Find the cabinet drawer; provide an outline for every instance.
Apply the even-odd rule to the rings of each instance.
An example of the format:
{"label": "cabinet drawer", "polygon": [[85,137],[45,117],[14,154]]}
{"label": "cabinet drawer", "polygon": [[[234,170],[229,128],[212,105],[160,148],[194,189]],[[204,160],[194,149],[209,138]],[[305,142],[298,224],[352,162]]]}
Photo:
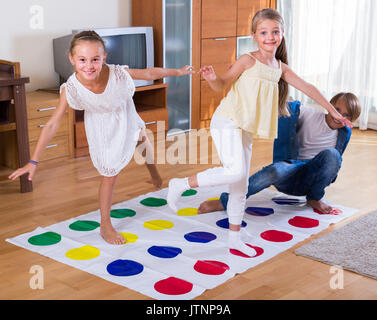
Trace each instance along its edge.
{"label": "cabinet drawer", "polygon": [[56,109],[58,105],[59,101],[59,96],[51,93],[41,92],[35,91],[37,92],[32,92],[27,94],[26,100],[27,106],[27,119],[31,119],[51,116]]}
{"label": "cabinet drawer", "polygon": [[206,38],[225,37],[236,36],[237,24],[237,0],[202,0],[202,32],[201,37]]}
{"label": "cabinet drawer", "polygon": [[224,96],[225,97],[227,90],[225,90],[221,93],[222,92],[216,92],[210,88],[209,84],[205,81],[201,81],[201,109],[200,107],[201,114],[201,120],[206,120],[211,119],[214,112],[220,103],[220,102]]}
{"label": "cabinet drawer", "polygon": [[209,39],[203,39],[201,48],[201,67],[208,65],[213,65],[216,75],[220,76],[224,74],[228,69],[231,64],[235,62],[236,58],[236,49],[237,37],[229,37],[231,38]]}
{"label": "cabinet drawer", "polygon": [[[50,141],[50,142],[43,152],[41,156],[40,161],[43,161],[57,158],[67,156],[69,156],[69,151],[68,136],[62,136],[60,137],[56,137]],[[37,144],[37,141],[35,141],[30,143],[30,154],[32,155]]]}
{"label": "cabinet drawer", "polygon": [[[43,128],[50,118],[51,117],[42,117],[44,118],[40,118],[32,119],[28,120],[28,130],[29,140],[30,142],[38,140],[38,139]],[[59,128],[55,135],[56,136],[68,135],[68,114],[66,114],[63,118],[62,120]]]}
{"label": "cabinet drawer", "polygon": [[[139,112],[140,117],[142,118],[146,125],[146,128],[151,130],[153,132],[157,132],[157,129],[162,130],[163,128],[166,132],[168,129],[168,109],[166,108],[153,108],[155,109],[148,110],[142,111],[144,112]],[[158,125],[156,124],[160,121],[165,122]]]}

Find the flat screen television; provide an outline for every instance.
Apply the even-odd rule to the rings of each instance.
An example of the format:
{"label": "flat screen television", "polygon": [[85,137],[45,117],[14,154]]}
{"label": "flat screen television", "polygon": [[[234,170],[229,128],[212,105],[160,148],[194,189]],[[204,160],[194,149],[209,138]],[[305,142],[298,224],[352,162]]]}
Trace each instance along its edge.
{"label": "flat screen television", "polygon": [[[118,28],[103,28],[91,29],[98,33],[102,37],[105,42],[107,53],[108,55],[106,61],[109,64],[127,65],[131,68],[141,69],[154,67],[154,54],[153,31],[153,27],[120,27]],[[54,66],[59,76],[60,80],[60,84],[64,83],[73,72],[73,68],[68,58],[68,53],[70,42],[72,37],[81,30],[72,30],[72,34],[54,39],[53,40]],[[136,86],[143,86],[153,84],[153,81],[141,80],[134,80]]]}

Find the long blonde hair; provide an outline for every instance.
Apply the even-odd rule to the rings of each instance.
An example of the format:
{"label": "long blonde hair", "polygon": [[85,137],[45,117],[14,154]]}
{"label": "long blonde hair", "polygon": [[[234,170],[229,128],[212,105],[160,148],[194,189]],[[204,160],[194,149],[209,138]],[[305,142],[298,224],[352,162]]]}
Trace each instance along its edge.
{"label": "long blonde hair", "polygon": [[[264,8],[266,9],[259,10],[254,16],[252,20],[251,27],[251,33],[255,33],[257,28],[258,23],[259,23],[263,20],[273,20],[278,22],[281,26],[284,31],[284,23],[283,19],[279,13],[275,10],[270,8]],[[279,110],[279,116],[290,116],[286,106],[288,95],[288,83],[284,80],[281,77],[278,84],[279,94],[279,104],[278,102]],[[288,58],[285,40],[283,36],[281,43],[277,49],[275,56],[276,59],[288,65]]]}

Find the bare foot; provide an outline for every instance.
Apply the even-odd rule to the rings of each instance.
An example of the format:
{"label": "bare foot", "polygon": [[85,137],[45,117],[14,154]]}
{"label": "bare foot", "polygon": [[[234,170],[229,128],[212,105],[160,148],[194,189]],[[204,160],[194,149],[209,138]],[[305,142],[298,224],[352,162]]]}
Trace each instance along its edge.
{"label": "bare foot", "polygon": [[211,213],[209,212],[219,211],[223,211],[224,209],[222,205],[220,200],[208,200],[210,201],[206,201],[200,204],[198,211],[198,214]]}
{"label": "bare foot", "polygon": [[100,230],[101,235],[105,241],[111,244],[118,245],[124,244],[126,243],[126,239],[120,234],[116,232],[116,230],[111,226],[113,225],[101,225]]}
{"label": "bare foot", "polygon": [[333,208],[320,200],[308,200],[307,203],[310,206],[314,209],[316,209],[321,212],[326,213],[330,213],[333,209]]}

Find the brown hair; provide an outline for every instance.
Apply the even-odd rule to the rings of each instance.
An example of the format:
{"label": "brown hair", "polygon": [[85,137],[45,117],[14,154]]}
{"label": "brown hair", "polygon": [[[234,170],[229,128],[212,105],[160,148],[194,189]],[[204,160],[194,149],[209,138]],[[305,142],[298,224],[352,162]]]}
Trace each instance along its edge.
{"label": "brown hair", "polygon": [[334,107],[335,105],[339,99],[343,99],[352,122],[356,120],[359,116],[361,112],[361,107],[360,103],[358,99],[354,94],[349,92],[345,93],[346,92],[340,92],[331,99],[330,102]]}
{"label": "brown hair", "polygon": [[[284,31],[284,22],[282,17],[276,10],[268,8],[264,8],[266,9],[259,10],[254,16],[252,20],[251,27],[251,33],[255,33],[257,28],[258,23],[264,20],[273,20],[278,22],[281,26]],[[279,116],[290,116],[286,106],[288,95],[288,83],[284,80],[281,77],[278,84],[279,92]],[[283,36],[281,43],[277,49],[275,54],[275,58],[288,65],[288,58],[285,40]]]}
{"label": "brown hair", "polygon": [[103,47],[105,52],[106,52],[106,47],[104,41],[96,32],[91,30],[86,30],[88,31],[83,31],[79,33],[75,34],[71,41],[69,49],[69,53],[72,55],[73,55],[73,51],[75,46],[76,46],[79,41],[84,40],[82,41],[100,42]]}

